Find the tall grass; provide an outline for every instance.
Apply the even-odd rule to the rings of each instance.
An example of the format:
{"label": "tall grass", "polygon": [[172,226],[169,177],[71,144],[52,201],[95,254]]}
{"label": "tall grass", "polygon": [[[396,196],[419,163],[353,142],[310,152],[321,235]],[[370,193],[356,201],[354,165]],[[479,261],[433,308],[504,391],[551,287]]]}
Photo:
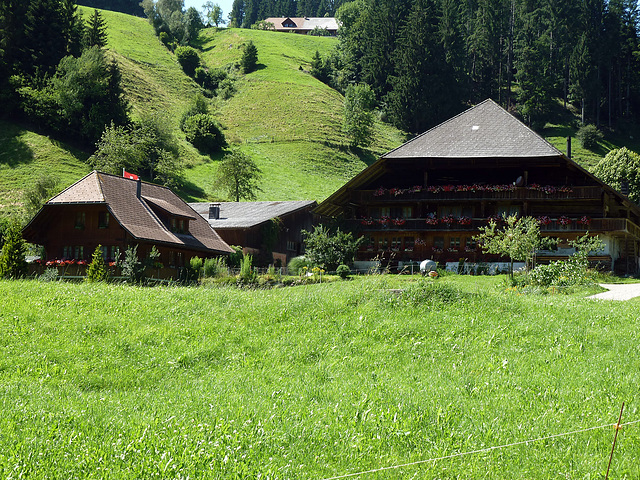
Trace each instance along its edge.
{"label": "tall grass", "polygon": [[[638,419],[638,386],[640,373],[638,301],[599,304],[576,295],[523,296],[501,290],[494,279],[449,276],[430,284],[381,276],[345,282],[261,291],[166,287],[148,289],[130,286],[0,281],[3,308],[0,312],[0,477],[11,478],[323,478],[526,440],[615,422],[622,400],[627,402],[625,421]],[[608,428],[525,445],[402,468],[359,478],[602,478],[614,432]],[[628,426],[620,434],[610,478],[639,477],[640,426]]]}

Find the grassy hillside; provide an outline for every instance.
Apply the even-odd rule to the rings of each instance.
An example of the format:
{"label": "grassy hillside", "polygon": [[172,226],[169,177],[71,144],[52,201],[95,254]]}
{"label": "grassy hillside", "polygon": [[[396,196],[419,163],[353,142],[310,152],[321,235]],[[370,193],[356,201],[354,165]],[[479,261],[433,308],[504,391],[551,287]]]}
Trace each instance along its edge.
{"label": "grassy hillside", "polygon": [[[376,124],[376,140],[369,152],[354,154],[346,146],[348,142],[341,132],[342,96],[314,78],[307,72],[312,57],[316,50],[323,54],[329,53],[337,39],[238,29],[217,30],[208,29],[202,32],[200,42],[202,60],[211,68],[222,67],[239,62],[244,44],[252,39],[258,49],[258,70],[248,75],[237,74],[235,95],[228,100],[211,99],[211,108],[223,125],[227,139],[252,157],[265,174],[259,199],[323,199],[382,153],[402,142],[403,136],[397,130],[382,124]],[[190,200],[203,200],[224,195],[215,189],[215,176],[218,163],[198,154],[185,140],[178,128],[179,119],[198,90],[197,85],[182,72],[174,57],[154,36],[150,25],[145,20],[113,12],[104,12],[109,28],[109,47],[118,57],[123,69],[127,92],[137,114],[152,111],[160,112],[171,124],[181,143],[181,152],[189,167],[186,172],[187,188],[181,193]]]}
{"label": "grassy hillside", "polygon": [[9,122],[0,120],[0,215],[20,214],[24,190],[30,186],[32,182],[40,177],[51,177],[57,181],[62,189],[85,175],[90,170],[84,162],[87,157],[86,153],[69,147],[63,143],[38,134]]}
{"label": "grassy hillside", "polygon": [[[200,41],[202,59],[208,66],[225,68],[240,61],[243,46],[251,39],[257,47],[259,68],[249,75],[235,74],[236,94],[227,100],[216,98],[210,99],[210,107],[222,124],[228,141],[252,156],[264,173],[259,200],[315,199],[322,200],[383,153],[401,144],[405,138],[402,132],[380,122],[375,124],[375,141],[366,151],[352,151],[341,129],[343,99],[340,94],[313,78],[308,72],[311,60],[316,50],[325,55],[335,46],[337,39],[241,29],[203,30]],[[213,159],[202,155],[187,142],[179,128],[179,121],[188,104],[200,89],[182,70],[172,54],[162,45],[145,19],[114,12],[103,11],[109,30],[109,50],[121,66],[126,94],[131,104],[133,118],[154,115],[174,132],[179,152],[186,165],[184,188],[179,193],[188,201],[225,200],[225,194],[216,188],[216,173],[220,157]],[[92,152],[79,152],[6,121],[0,140],[0,215],[18,209],[23,190],[37,175],[46,174],[59,177],[64,187],[89,170],[83,162]],[[633,125],[623,127],[608,135],[595,151],[583,150],[577,141],[573,141],[573,158],[585,166],[591,167],[612,148],[624,146],[640,151],[640,128]],[[576,113],[559,108],[541,133],[559,149],[566,150],[566,135],[574,135],[577,130]]]}
{"label": "grassy hillside", "polygon": [[[638,302],[596,302],[577,295],[524,295],[498,288],[500,278],[447,276],[433,284],[389,276],[375,276],[347,282],[270,290],[183,288],[141,288],[132,286],[0,281],[3,307],[0,311],[0,477],[5,478],[212,478],[321,479],[452,455],[452,457],[356,477],[365,480],[396,478],[428,479],[603,478],[621,404],[627,402],[622,422],[638,422],[639,338]],[[640,423],[625,426],[619,433],[610,478],[640,478]],[[389,290],[393,287],[407,290],[402,296]],[[525,441],[579,431],[541,441]]]}

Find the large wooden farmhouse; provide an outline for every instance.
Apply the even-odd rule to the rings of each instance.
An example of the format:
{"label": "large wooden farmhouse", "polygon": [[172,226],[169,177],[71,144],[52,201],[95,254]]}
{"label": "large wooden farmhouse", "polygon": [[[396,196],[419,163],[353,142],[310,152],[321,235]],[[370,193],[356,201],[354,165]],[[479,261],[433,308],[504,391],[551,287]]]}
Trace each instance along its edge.
{"label": "large wooden farmhouse", "polygon": [[566,257],[573,252],[567,242],[587,232],[600,235],[607,248],[591,259],[620,273],[637,272],[640,236],[640,209],[627,198],[593,176],[490,99],[482,103],[439,125],[384,155],[320,204],[315,211],[320,215],[340,218],[348,228],[366,239],[356,258],[361,261],[377,259],[405,262],[432,258],[440,263],[455,262],[465,259],[469,262],[498,262],[500,257],[483,254],[472,238],[491,218],[498,221],[512,214],[537,217],[543,235],[561,238],[557,250],[537,252],[537,262]]}
{"label": "large wooden farmhouse", "polygon": [[48,201],[23,230],[23,236],[27,241],[44,246],[46,260],[90,260],[96,247],[101,244],[105,260],[114,260],[118,249],[122,254],[127,247],[137,245],[138,258],[146,258],[154,245],[161,254],[159,261],[167,267],[178,268],[186,266],[193,255],[205,258],[231,253],[232,249],[222,240],[206,221],[168,188],[152,184],[94,171]]}

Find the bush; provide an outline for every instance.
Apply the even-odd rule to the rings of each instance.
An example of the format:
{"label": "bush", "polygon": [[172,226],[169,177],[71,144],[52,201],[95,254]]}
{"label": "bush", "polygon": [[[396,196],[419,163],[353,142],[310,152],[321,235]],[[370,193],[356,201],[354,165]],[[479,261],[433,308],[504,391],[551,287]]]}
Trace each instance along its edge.
{"label": "bush", "polygon": [[188,276],[187,281],[196,283],[199,280],[203,269],[203,261],[199,256],[195,256],[190,259],[188,270]]}
{"label": "bush", "polygon": [[122,276],[132,283],[140,283],[144,277],[144,267],[139,260],[137,253],[137,245],[134,247],[128,246],[125,252],[125,257],[120,264],[121,268]]}
{"label": "bush", "polygon": [[341,232],[339,228],[333,233],[327,228],[320,225],[315,227],[313,232],[302,231],[306,248],[306,255],[314,265],[320,266],[324,268],[328,271],[333,271],[341,264],[349,264],[353,262],[357,250],[360,244],[364,241],[364,237],[354,239],[352,233]]}
{"label": "bush", "polygon": [[5,229],[3,233],[3,238],[4,242],[0,256],[0,278],[22,278],[27,273],[27,264],[25,260],[26,250],[26,245],[23,239],[20,225],[16,222],[11,222]]}
{"label": "bush", "polygon": [[597,129],[595,125],[590,124],[582,127],[577,131],[576,137],[581,143],[584,148],[591,149],[597,146],[598,142],[603,140],[603,135],[601,131]]}
{"label": "bush", "polygon": [[288,265],[288,271],[290,275],[299,275],[301,271],[304,267],[310,268],[312,265],[309,259],[304,256],[298,256],[291,259]]}
{"label": "bush", "polygon": [[223,99],[223,100],[227,100],[233,96],[237,91],[233,80],[229,78],[225,78],[219,83],[217,91],[217,95]]}
{"label": "bush", "polygon": [[94,251],[92,257],[92,262],[88,265],[86,273],[86,282],[100,282],[107,281],[109,276],[109,272],[105,263],[102,253],[102,246],[98,245]]}
{"label": "bush", "polygon": [[255,280],[256,276],[252,266],[253,261],[253,257],[250,255],[244,255],[240,265],[240,269],[239,280],[243,283],[251,283]]}
{"label": "bush", "polygon": [[176,58],[186,74],[192,78],[195,74],[195,70],[200,64],[200,59],[197,51],[193,47],[185,46],[179,46],[175,51]]}
{"label": "bush", "polygon": [[350,276],[351,272],[350,268],[346,265],[342,264],[337,267],[336,273],[339,276],[344,280],[345,280]]}
{"label": "bush", "polygon": [[216,258],[209,258],[204,261],[204,268],[203,272],[205,277],[220,277],[228,275],[228,269],[224,257],[218,257]]}
{"label": "bush", "polygon": [[198,113],[187,118],[184,123],[184,130],[187,140],[191,143],[199,150],[205,153],[211,154],[219,151],[227,145],[224,135],[220,126],[213,115],[202,113]]}

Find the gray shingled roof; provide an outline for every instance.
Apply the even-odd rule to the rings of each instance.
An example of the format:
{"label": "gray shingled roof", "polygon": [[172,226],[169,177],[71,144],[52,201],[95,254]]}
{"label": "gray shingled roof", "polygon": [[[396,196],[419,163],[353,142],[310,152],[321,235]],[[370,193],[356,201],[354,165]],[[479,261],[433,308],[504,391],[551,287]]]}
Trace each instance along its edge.
{"label": "gray shingled roof", "polygon": [[408,142],[386,154],[381,158],[467,158],[540,157],[557,157],[563,154],[545,140],[506,111],[492,100],[488,99],[420,135]]}
{"label": "gray shingled roof", "polygon": [[[137,181],[131,180],[121,177],[94,171],[89,174],[47,202],[44,207],[65,204],[104,203],[108,206],[112,214],[124,229],[137,239],[199,249],[206,249],[221,252],[233,252],[230,248],[200,215],[196,214],[188,205],[168,188],[141,181],[141,198],[137,197]],[[189,235],[177,234],[170,231],[160,220],[151,207],[159,208],[173,215],[189,218]]]}
{"label": "gray shingled roof", "polygon": [[206,219],[212,227],[219,230],[224,229],[250,228],[261,224],[275,217],[281,217],[315,205],[316,201],[263,201],[259,202],[221,202],[219,219],[208,219],[210,203],[190,203],[189,206]]}

